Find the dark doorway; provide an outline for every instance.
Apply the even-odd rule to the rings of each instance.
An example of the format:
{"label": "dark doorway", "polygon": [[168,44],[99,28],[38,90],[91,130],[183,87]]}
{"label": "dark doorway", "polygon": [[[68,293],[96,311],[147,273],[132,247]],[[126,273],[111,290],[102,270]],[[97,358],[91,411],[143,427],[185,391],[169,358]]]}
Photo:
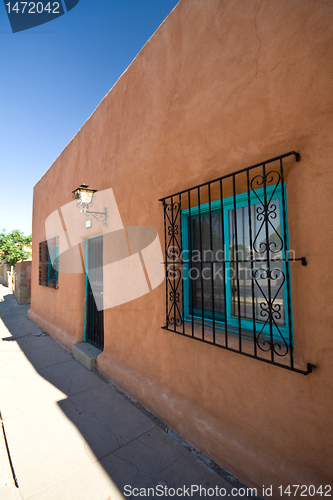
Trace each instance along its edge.
{"label": "dark doorway", "polygon": [[98,237],[87,240],[87,266],[89,279],[87,281],[87,302],[86,306],[87,310],[86,327],[86,341],[102,350],[104,346],[104,325],[103,302],[103,236],[98,236]]}

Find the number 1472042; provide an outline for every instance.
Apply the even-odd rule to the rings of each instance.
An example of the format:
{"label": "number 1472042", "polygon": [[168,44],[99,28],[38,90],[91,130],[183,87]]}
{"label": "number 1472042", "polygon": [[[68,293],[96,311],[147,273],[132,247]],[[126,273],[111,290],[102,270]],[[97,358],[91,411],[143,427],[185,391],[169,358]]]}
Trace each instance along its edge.
{"label": "number 1472042", "polygon": [[6,5],[8,14],[14,12],[24,14],[24,13],[31,14],[39,14],[43,13],[56,14],[60,14],[59,9],[59,2],[48,2],[45,6],[43,2],[8,2]]}

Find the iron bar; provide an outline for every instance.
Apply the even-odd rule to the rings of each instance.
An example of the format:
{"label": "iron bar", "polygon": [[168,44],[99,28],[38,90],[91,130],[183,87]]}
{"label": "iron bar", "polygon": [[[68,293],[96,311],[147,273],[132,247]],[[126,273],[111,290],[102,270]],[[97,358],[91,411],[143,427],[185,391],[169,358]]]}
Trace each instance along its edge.
{"label": "iron bar", "polygon": [[168,327],[169,320],[168,311],[168,271],[167,264],[168,266],[167,257],[168,259],[167,252],[167,243],[166,222],[166,217],[167,219],[166,210],[166,205],[165,200],[163,200],[164,216],[164,231],[165,251],[165,263],[164,261],[165,266],[166,286],[166,327]]}
{"label": "iron bar", "polygon": [[[258,357],[254,358],[253,355],[233,348],[224,346],[220,344],[215,344],[207,340],[203,340],[198,337],[194,337],[195,340],[209,344],[241,355],[267,363],[271,365],[277,366],[300,374],[307,375],[313,372],[313,369],[317,367],[311,363],[307,363],[307,370],[303,370],[293,367],[277,362],[272,363],[271,361],[264,358]],[[175,332],[178,334],[189,338],[193,338],[186,335],[184,335],[180,332]],[[162,329],[173,332],[173,330],[169,330],[164,327],[160,327]]]}
{"label": "iron bar", "polygon": [[[179,195],[179,209],[180,229],[180,240],[179,251],[180,249],[179,255],[182,256],[182,233],[181,214],[181,195]],[[181,293],[182,303],[182,316],[183,314],[182,320],[183,334],[185,334],[185,330],[184,311],[184,303],[183,288],[180,293]],[[184,276],[184,272],[182,268],[183,277]]]}
{"label": "iron bar", "polygon": [[[236,244],[236,270],[237,294],[238,316],[239,339],[239,350],[241,353],[242,349],[241,324],[240,298],[239,279],[239,272],[238,249],[238,242],[237,219],[237,215],[236,194],[235,175],[232,176],[233,184],[233,200],[234,210],[233,214],[234,220],[234,240]],[[231,297],[233,292],[231,291]],[[232,301],[232,296],[231,299]]]}
{"label": "iron bar", "polygon": [[[254,273],[253,254],[251,250],[251,283],[252,305],[253,329],[254,356],[257,357],[256,331],[255,310],[255,303],[254,282],[254,278],[253,280]],[[252,232],[251,208],[250,193],[250,186],[249,171],[247,171],[247,182],[248,204],[249,236],[250,245],[250,249],[253,249]]]}
{"label": "iron bar", "polygon": [[266,173],[266,167],[264,162],[262,166],[263,170],[263,178],[264,200],[264,216],[265,230],[266,240],[265,245],[266,245],[265,249],[267,257],[267,272],[268,292],[268,296],[267,313],[269,322],[270,336],[270,342],[271,360],[274,364],[274,354],[273,331],[273,324],[272,326],[273,318],[273,307],[271,293],[270,265],[270,260],[269,262],[270,254],[270,242],[268,226],[269,208],[269,201],[267,201],[267,196]]}
{"label": "iron bar", "polygon": [[[227,326],[228,328],[227,311],[227,307],[226,284],[226,280],[225,263],[223,263],[223,294],[224,310],[225,332],[225,346],[228,347],[228,333]],[[222,179],[220,179],[219,184],[220,191],[221,211],[221,220],[222,242],[222,253],[225,257],[225,234],[224,219],[223,196],[223,186]]]}
{"label": "iron bar", "polygon": [[[294,151],[292,151],[283,155],[275,157],[264,162],[258,163],[254,165],[247,167],[232,173],[228,174],[190,188],[190,190],[194,190],[203,187],[208,184],[212,184],[219,181],[244,172],[251,169],[262,166],[263,163],[268,164],[292,155],[294,155],[296,162],[300,162],[300,154]],[[176,196],[180,194],[186,193],[189,189],[185,189],[174,194],[172,196]],[[171,195],[164,197],[159,199],[158,201],[162,201],[171,197]]]}
{"label": "iron bar", "polygon": [[176,322],[177,324],[176,315],[176,286],[175,279],[176,281],[175,260],[175,251],[174,253],[175,244],[174,246],[175,241],[174,236],[175,238],[175,232],[176,230],[174,220],[173,199],[173,197],[171,197],[171,214],[172,224],[171,235],[173,251],[172,255],[173,261],[173,282],[172,291],[173,295],[172,295],[174,314],[174,331],[176,331]]}
{"label": "iron bar", "polygon": [[[191,325],[192,337],[194,337],[194,321],[193,300],[193,285],[191,280],[190,279],[190,267],[189,269],[189,274],[188,272],[190,290],[191,296],[191,301],[190,308],[192,313],[191,316]],[[189,228],[189,232],[190,250],[192,256],[192,231],[191,214],[191,210],[190,189],[188,192],[189,218],[188,220]],[[192,262],[192,257],[190,257],[188,261]]]}
{"label": "iron bar", "polygon": [[203,282],[203,276],[202,249],[202,234],[201,217],[200,188],[198,188],[198,207],[199,221],[199,225],[200,253],[200,266],[201,270],[200,277],[201,296],[202,316],[202,339],[204,339],[204,303]]}
{"label": "iron bar", "polygon": [[[285,243],[284,248],[284,253],[286,257],[287,251],[287,247],[288,243],[287,236],[287,231],[286,208],[286,204],[284,188],[284,180],[283,163],[281,158],[280,161],[280,170],[282,190],[282,207],[284,227],[284,239]],[[293,355],[293,345],[292,330],[291,309],[291,305],[290,288],[291,287],[287,286],[287,299],[288,317],[289,335],[290,357],[290,364],[293,369],[294,364]],[[289,264],[286,260],[286,271],[285,269],[286,275],[287,283],[289,283]],[[303,260],[302,261],[302,265],[304,265]]]}
{"label": "iron bar", "polygon": [[[210,268],[211,272],[211,276],[210,280],[211,282],[212,304],[212,310],[213,330],[213,343],[215,343],[215,303],[214,305],[215,300],[214,289],[213,264],[211,261]],[[211,260],[212,262],[213,248],[213,242],[212,231],[213,233],[212,224],[211,199],[211,187],[209,183],[208,186],[208,193],[209,205],[210,235],[210,242]]]}
{"label": "iron bar", "polygon": [[[301,262],[303,266],[307,265],[305,256],[301,258],[288,259],[270,259],[270,262]],[[231,259],[223,259],[219,260],[212,260],[213,263],[235,263],[238,261]],[[194,262],[194,259],[189,258],[189,260],[184,261],[180,258],[179,263],[184,264],[188,263],[190,261]],[[238,263],[251,263],[251,260],[246,259],[244,260],[240,259],[239,258]],[[255,261],[256,263],[260,263],[267,262],[267,259],[256,259]],[[203,261],[203,263],[209,263],[212,261],[208,260],[210,261]],[[167,263],[173,262],[171,261],[167,261]],[[161,262],[161,264],[165,264],[165,262]]]}

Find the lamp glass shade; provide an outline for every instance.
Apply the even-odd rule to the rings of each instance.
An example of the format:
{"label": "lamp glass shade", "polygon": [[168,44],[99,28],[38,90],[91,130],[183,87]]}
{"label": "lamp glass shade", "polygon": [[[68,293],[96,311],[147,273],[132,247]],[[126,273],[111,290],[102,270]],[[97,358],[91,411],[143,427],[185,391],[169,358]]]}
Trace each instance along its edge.
{"label": "lamp glass shade", "polygon": [[92,201],[93,196],[94,192],[93,190],[83,189],[81,189],[80,192],[81,202],[84,204],[90,204]]}
{"label": "lamp glass shade", "polygon": [[89,190],[87,185],[81,185],[80,187],[73,191],[74,196],[78,203],[80,205],[86,208],[92,203],[93,196],[96,191],[96,190],[90,189]]}

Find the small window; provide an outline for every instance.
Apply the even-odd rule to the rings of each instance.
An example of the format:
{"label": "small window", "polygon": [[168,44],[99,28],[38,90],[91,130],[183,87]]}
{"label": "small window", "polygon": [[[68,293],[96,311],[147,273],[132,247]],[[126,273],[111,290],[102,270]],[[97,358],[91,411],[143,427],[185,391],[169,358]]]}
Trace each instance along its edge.
{"label": "small window", "polygon": [[59,249],[58,236],[49,240],[39,243],[39,285],[57,289],[58,287],[59,258]]}
{"label": "small window", "polygon": [[166,329],[226,349],[303,373],[309,373],[310,366],[307,371],[295,368],[293,356],[294,345],[293,334],[290,263],[297,261],[306,262],[304,258],[297,258],[289,248],[288,237],[286,186],[284,179],[284,161],[288,161],[288,169],[292,166],[292,156],[299,162],[299,154],[292,152],[162,199],[165,217],[166,318]]}

